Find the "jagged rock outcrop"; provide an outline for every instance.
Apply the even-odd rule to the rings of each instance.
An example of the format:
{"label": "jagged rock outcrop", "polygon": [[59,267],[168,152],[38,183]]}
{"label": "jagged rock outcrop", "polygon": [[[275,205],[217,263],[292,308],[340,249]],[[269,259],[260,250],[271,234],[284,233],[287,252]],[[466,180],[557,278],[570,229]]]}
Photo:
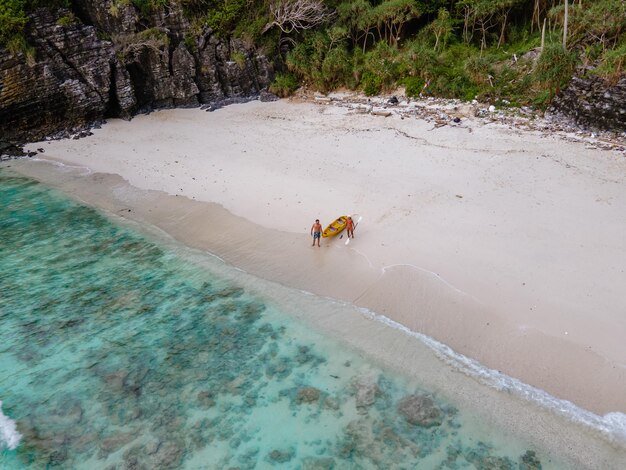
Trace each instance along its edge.
{"label": "jagged rock outcrop", "polygon": [[566,88],[559,95],[555,97],[548,112],[551,116],[570,119],[579,125],[594,129],[626,132],[626,76],[622,77],[616,84],[611,84],[596,75],[588,78],[574,77]]}
{"label": "jagged rock outcrop", "polygon": [[[33,138],[62,128],[100,119],[104,116],[110,97],[111,82],[110,63],[115,57],[111,46],[98,40],[93,27],[74,24],[65,27],[55,24],[59,17],[44,9],[32,18],[29,39],[35,49],[35,58],[28,58],[23,52],[13,57],[5,51],[0,51],[0,134],[5,138]],[[120,87],[127,85],[120,81]]]}
{"label": "jagged rock outcrop", "polygon": [[99,1],[79,1],[75,8],[76,18],[67,10],[40,9],[33,13],[25,34],[35,53],[33,58],[21,53],[13,55],[0,47],[0,140],[36,140],[65,129],[85,126],[108,117],[128,118],[134,114],[157,108],[191,106],[207,103],[213,104],[226,99],[254,96],[269,85],[273,75],[273,67],[269,60],[238,40],[225,41],[217,39],[207,27],[199,34],[193,34],[180,6],[174,6],[142,16],[131,3],[109,0]]}

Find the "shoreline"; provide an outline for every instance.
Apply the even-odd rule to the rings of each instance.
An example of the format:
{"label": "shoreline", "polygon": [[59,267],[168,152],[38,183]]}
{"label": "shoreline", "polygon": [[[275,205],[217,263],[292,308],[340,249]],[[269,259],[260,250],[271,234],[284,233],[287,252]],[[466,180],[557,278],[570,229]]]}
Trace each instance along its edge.
{"label": "shoreline", "polygon": [[[475,233],[470,244],[457,241],[491,220],[501,220],[506,208],[491,206],[496,216],[484,215],[485,203],[513,187],[519,196],[508,198],[522,219],[532,217],[534,231],[546,230],[553,211],[528,212],[520,197],[531,195],[538,205],[550,203],[548,195],[531,191],[544,170],[557,179],[579,158],[573,152],[583,152],[584,166],[575,167],[575,179],[586,183],[585,192],[606,192],[617,207],[597,215],[595,223],[624,206],[624,177],[606,167],[625,168],[624,160],[609,161],[607,154],[575,143],[549,142],[539,134],[514,132],[510,140],[529,144],[518,150],[502,145],[509,130],[492,130],[471,122],[461,129],[432,129],[423,122],[350,115],[341,110],[280,102],[234,106],[209,115],[193,110],[164,111],[123,123],[111,122],[85,140],[32,144],[33,148],[45,146],[44,158],[90,168],[93,174],[60,184],[61,188],[90,204],[160,228],[188,246],[210,252],[256,276],[324,296],[343,300],[382,314],[412,330],[426,334],[485,365],[600,414],[626,411],[626,365],[619,362],[626,356],[621,340],[625,328],[619,319],[619,283],[626,279],[622,271],[607,285],[592,292],[603,297],[580,305],[582,297],[567,293],[576,280],[579,288],[595,276],[598,283],[608,280],[597,273],[624,258],[626,247],[618,242],[619,220],[594,252],[596,264],[590,255],[575,259],[565,267],[589,264],[587,272],[543,285],[572,251],[557,249],[545,273],[537,272],[523,257],[534,247],[548,254],[559,232],[555,229],[511,252],[508,237],[521,244],[529,233],[515,236],[519,223],[493,234]],[[319,213],[323,223],[329,223],[340,200],[347,201],[345,210],[365,216],[350,247],[331,241],[318,252],[307,250],[308,219]],[[473,168],[482,158],[498,169],[497,176],[481,166],[482,187],[476,188],[458,175],[477,176]],[[510,165],[510,159],[535,157],[536,150],[548,147],[530,170],[518,176],[521,165]],[[390,188],[388,182],[408,171],[413,193],[401,197],[403,188]],[[28,161],[12,162],[19,171],[55,186]],[[583,215],[595,210],[572,184],[566,195],[581,204]],[[442,236],[437,227],[423,228],[424,220],[457,230],[457,235]],[[317,194],[317,180],[329,181],[338,194]],[[197,134],[220,119],[228,121],[215,134]],[[187,127],[199,137],[194,141],[173,134]],[[531,299],[524,295],[519,280],[533,285]],[[570,233],[572,219],[559,220],[562,233]],[[259,160],[242,155],[254,148],[262,149]],[[584,313],[590,305],[605,311],[596,317]],[[454,162],[445,152],[462,150],[464,154]],[[587,230],[581,238],[590,243],[598,234]],[[301,204],[279,201],[297,194]],[[297,142],[279,141],[294,135],[304,137]],[[428,201],[413,207],[405,198],[422,201]],[[257,136],[246,132],[257,123]],[[417,169],[425,173],[423,179],[411,173]],[[298,148],[305,155],[291,160]],[[206,175],[205,187],[195,181]],[[348,154],[355,144],[361,153]],[[415,163],[418,150],[426,155]],[[562,334],[565,318],[569,334]],[[485,266],[475,265],[482,255]],[[359,190],[369,186],[371,195]],[[386,165],[376,161],[381,154]],[[449,170],[460,165],[458,174]],[[276,143],[283,151],[274,153]]]}

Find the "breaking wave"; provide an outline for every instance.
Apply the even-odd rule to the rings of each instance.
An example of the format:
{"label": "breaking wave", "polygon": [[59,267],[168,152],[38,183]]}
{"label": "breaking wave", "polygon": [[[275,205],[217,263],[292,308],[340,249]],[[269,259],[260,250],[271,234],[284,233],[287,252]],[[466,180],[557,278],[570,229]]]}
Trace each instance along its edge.
{"label": "breaking wave", "polygon": [[482,383],[498,390],[511,393],[547,408],[558,414],[578,423],[594,428],[603,434],[611,441],[626,445],[626,414],[619,412],[613,412],[600,416],[582,408],[567,400],[556,398],[545,391],[483,365],[479,362],[455,351],[448,346],[426,335],[413,331],[401,324],[365,308],[359,308],[364,316],[387,325],[419,340],[428,346],[443,361],[469,376],[473,377]]}
{"label": "breaking wave", "polygon": [[0,451],[5,449],[12,450],[16,449],[20,442],[22,435],[17,430],[15,421],[10,419],[2,413],[2,401],[0,401]]}

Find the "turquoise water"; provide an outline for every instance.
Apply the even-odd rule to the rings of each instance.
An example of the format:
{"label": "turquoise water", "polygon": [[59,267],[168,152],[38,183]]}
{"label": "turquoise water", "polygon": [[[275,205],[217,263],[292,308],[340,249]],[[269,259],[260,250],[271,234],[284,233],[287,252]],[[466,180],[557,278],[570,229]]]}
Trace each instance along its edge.
{"label": "turquoise water", "polygon": [[501,430],[477,438],[474,431],[480,424],[468,425],[463,411],[420,386],[419,378],[408,379],[392,374],[354,351],[316,333],[235,282],[224,279],[164,246],[38,183],[0,171],[0,401],[0,468],[153,469],[180,468],[198,469],[257,468],[318,469],[398,468],[449,469],[474,468],[513,469],[557,468],[544,456],[515,442],[502,444]]}

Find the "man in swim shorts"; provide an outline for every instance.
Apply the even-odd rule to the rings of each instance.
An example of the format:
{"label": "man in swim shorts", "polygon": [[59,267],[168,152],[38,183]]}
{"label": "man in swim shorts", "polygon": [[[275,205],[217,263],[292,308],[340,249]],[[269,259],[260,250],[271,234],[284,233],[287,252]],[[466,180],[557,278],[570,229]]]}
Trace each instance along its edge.
{"label": "man in swim shorts", "polygon": [[313,242],[312,246],[315,246],[315,242],[317,239],[317,244],[319,248],[320,246],[320,241],[322,229],[319,219],[316,219],[314,223],[311,228],[311,234],[313,237]]}

